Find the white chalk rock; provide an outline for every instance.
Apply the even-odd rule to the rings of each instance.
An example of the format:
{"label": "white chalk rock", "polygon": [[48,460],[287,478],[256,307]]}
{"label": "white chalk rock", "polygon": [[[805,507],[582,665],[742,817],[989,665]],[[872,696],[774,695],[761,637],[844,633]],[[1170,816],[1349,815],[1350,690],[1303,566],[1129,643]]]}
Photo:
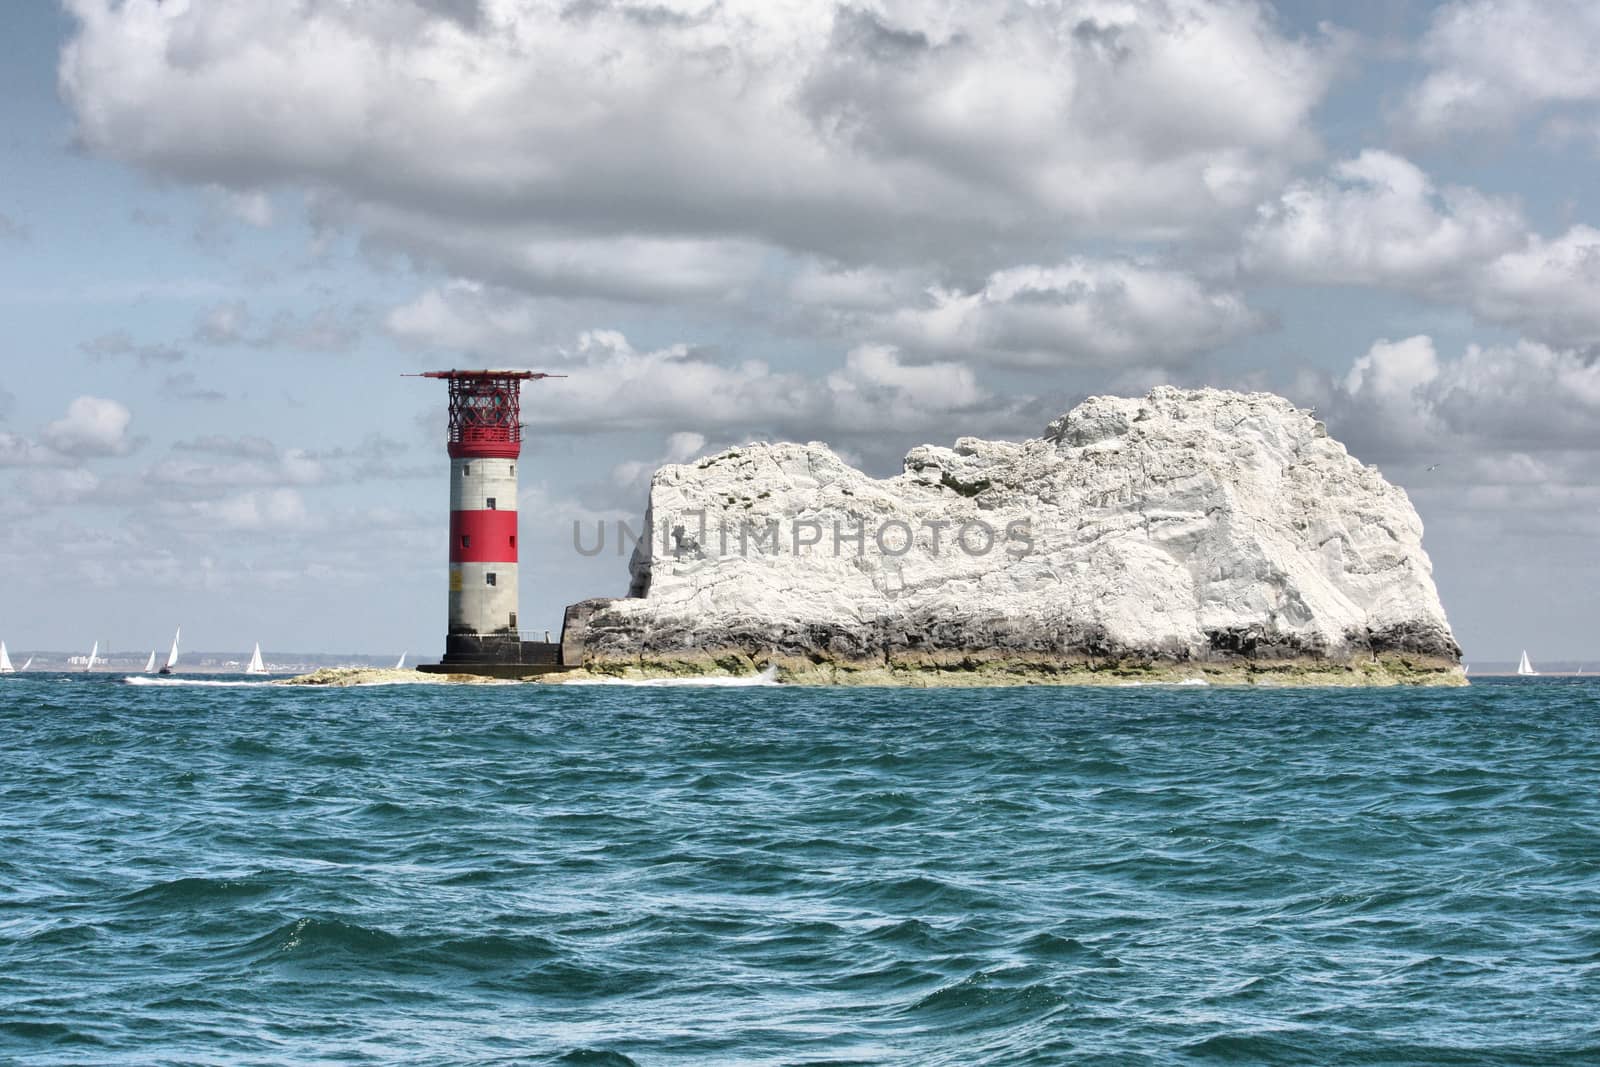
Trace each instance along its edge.
{"label": "white chalk rock", "polygon": [[661,664],[707,657],[948,670],[956,662],[1006,663],[1043,671],[1125,664],[1348,664],[1398,658],[1433,671],[1454,671],[1460,659],[1423,552],[1421,523],[1404,492],[1349,455],[1314,418],[1274,394],[1161,388],[1142,398],[1093,397],[1050,425],[1041,439],[1013,442],[961,438],[953,447],[921,446],[908,453],[902,475],[876,480],[847,465],[823,444],[756,444],[657,471],[652,481],[647,515],[653,535],[633,554],[630,598],[574,604],[565,635],[568,662]]}

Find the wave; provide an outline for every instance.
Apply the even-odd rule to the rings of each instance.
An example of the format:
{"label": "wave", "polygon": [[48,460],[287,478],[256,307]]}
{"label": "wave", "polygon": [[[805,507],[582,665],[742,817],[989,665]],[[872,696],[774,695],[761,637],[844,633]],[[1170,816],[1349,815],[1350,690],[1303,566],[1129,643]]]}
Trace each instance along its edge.
{"label": "wave", "polygon": [[779,685],[776,666],[770,666],[757,675],[748,677],[709,677],[648,679],[594,678],[574,679],[558,682],[564,686],[625,686],[648,687],[763,687]]}

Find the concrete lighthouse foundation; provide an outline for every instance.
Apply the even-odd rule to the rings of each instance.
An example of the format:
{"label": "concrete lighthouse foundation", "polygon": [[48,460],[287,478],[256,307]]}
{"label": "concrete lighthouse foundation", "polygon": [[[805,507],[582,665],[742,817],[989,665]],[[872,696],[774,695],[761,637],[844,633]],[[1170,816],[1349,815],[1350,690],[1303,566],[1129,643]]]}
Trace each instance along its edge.
{"label": "concrete lighthouse foundation", "polygon": [[450,500],[447,629],[444,656],[439,664],[421,664],[417,670],[435,673],[471,673],[515,678],[563,669],[558,642],[522,640],[518,621],[518,563],[517,466],[521,450],[520,387],[523,380],[550,377],[536,372],[500,370],[452,371],[429,372],[423,377],[442,378],[449,383]]}

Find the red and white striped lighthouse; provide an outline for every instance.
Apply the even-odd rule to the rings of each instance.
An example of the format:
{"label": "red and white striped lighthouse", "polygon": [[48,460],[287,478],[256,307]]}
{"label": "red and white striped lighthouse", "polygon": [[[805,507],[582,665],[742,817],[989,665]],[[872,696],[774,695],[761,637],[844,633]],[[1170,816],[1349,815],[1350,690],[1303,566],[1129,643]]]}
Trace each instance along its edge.
{"label": "red and white striped lighthouse", "polygon": [[524,649],[518,633],[518,566],[517,467],[521,449],[520,387],[523,380],[554,377],[544,373],[510,370],[446,371],[428,372],[420,376],[447,380],[449,388],[448,452],[451,460],[450,494],[448,623],[444,664],[515,664],[542,657],[537,649]]}

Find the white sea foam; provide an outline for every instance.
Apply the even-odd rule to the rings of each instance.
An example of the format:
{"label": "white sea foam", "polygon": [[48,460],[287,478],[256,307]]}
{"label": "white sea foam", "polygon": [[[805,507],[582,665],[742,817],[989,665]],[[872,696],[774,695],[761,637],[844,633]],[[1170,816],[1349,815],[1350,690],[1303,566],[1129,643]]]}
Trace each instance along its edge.
{"label": "white sea foam", "polygon": [[183,678],[136,675],[123,677],[123,682],[130,685],[151,686],[205,687],[259,687],[271,685],[271,681],[249,681]]}
{"label": "white sea foam", "polygon": [[601,677],[565,680],[557,683],[566,686],[607,685],[646,687],[763,687],[779,685],[776,667],[770,667],[755,676],[745,677],[702,677],[680,678],[638,679],[608,678]]}

